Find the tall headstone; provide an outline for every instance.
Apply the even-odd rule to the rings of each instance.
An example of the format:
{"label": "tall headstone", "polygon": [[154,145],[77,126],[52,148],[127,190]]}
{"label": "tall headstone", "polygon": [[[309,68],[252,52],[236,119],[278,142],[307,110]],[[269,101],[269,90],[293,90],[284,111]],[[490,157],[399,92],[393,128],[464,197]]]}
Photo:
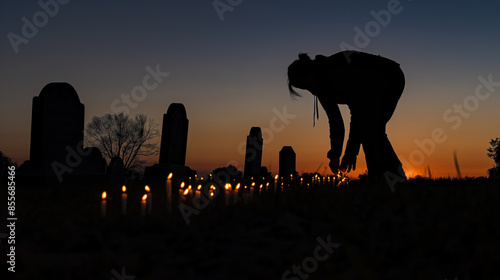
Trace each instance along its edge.
{"label": "tall headstone", "polygon": [[38,184],[47,183],[61,182],[68,176],[77,181],[76,177],[83,178],[96,178],[105,174],[106,162],[97,148],[83,148],[84,115],[85,107],[80,101],[78,94],[70,84],[63,82],[54,82],[46,85],[39,94],[33,98],[32,107],[31,137],[30,146],[30,159],[22,164],[18,169],[21,179],[25,178],[28,183],[34,182]]}
{"label": "tall headstone", "polygon": [[64,161],[66,157],[68,149],[81,150],[83,145],[84,113],[85,107],[80,101],[78,95],[75,90],[70,84],[63,82],[54,82],[49,84],[44,87],[39,95],[33,98],[32,113],[31,139],[30,148],[30,160],[36,161],[40,160],[51,161],[49,160]]}
{"label": "tall headstone", "polygon": [[263,148],[263,139],[260,127],[252,127],[248,136],[247,135],[246,150],[245,158],[244,175],[245,179],[249,179],[252,177],[261,177],[262,150]]}
{"label": "tall headstone", "polygon": [[189,123],[184,105],[180,103],[172,103],[169,107],[166,114],[164,114],[163,119],[161,141],[159,160],[159,164],[167,164],[184,166],[185,164],[187,145],[188,127]]}
{"label": "tall headstone", "polygon": [[283,147],[279,153],[279,177],[281,177],[285,179],[289,179],[291,174],[295,176],[297,174],[296,169],[296,155],[292,147],[290,146],[283,146]]}
{"label": "tall headstone", "polygon": [[180,178],[178,177],[186,178],[192,176],[193,178],[196,172],[185,165],[187,147],[188,127],[189,123],[184,105],[180,103],[172,103],[169,107],[166,114],[164,114],[163,119],[161,139],[159,159],[159,163],[145,168],[145,179],[151,181],[165,180],[170,172],[173,172],[175,177]]}

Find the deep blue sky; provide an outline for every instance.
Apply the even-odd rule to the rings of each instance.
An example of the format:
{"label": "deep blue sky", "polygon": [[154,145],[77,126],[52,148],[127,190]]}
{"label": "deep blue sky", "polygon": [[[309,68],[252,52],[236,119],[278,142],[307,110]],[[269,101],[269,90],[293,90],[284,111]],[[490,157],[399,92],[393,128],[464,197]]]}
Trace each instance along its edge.
{"label": "deep blue sky", "polygon": [[[252,126],[269,127],[270,120],[274,117],[273,108],[296,115],[281,131],[275,131],[265,139],[263,163],[276,172],[278,163],[278,152],[283,145],[292,145],[297,153],[298,171],[315,171],[320,164],[327,165],[326,153],[329,147],[327,118],[322,109],[319,123],[312,129],[312,96],[306,93],[297,101],[290,101],[286,86],[286,68],[300,52],[329,55],[338,52],[342,42],[355,46],[355,27],[363,28],[374,19],[371,13],[387,9],[388,1],[256,1],[244,0],[230,12],[224,12],[222,22],[211,1],[72,1],[59,7],[59,12],[15,53],[7,35],[11,32],[22,36],[22,16],[32,21],[34,13],[42,10],[37,1],[1,1],[1,57],[0,150],[20,163],[29,157],[29,139],[32,97],[38,95],[44,85],[52,81],[66,81],[74,86],[86,108],[86,123],[94,116],[112,112],[112,102],[142,83],[148,65],[170,74],[129,113],[145,112],[160,124],[170,102],[181,102],[185,104],[190,122],[187,164],[203,173],[231,162],[238,162],[243,170],[241,145]],[[434,128],[442,128],[448,137],[445,143],[437,143],[435,151],[425,156],[424,162],[410,162],[410,173],[419,174],[428,164],[437,176],[453,175],[452,152],[457,150],[464,174],[483,175],[493,162],[485,156],[489,140],[500,135],[499,125],[500,87],[484,100],[456,130],[451,128],[454,123],[443,120],[443,113],[473,94],[478,82],[477,77],[492,75],[494,81],[500,81],[500,18],[498,14],[500,4],[496,1],[467,2],[463,1],[400,1],[401,12],[392,15],[389,24],[378,32],[361,50],[388,57],[400,63],[406,75],[407,86],[396,112],[389,125],[389,136],[398,154],[409,162],[413,151],[419,150],[414,141],[429,138]],[[360,154],[359,172],[365,170],[364,159]],[[349,121],[349,110],[342,108],[347,126]]]}

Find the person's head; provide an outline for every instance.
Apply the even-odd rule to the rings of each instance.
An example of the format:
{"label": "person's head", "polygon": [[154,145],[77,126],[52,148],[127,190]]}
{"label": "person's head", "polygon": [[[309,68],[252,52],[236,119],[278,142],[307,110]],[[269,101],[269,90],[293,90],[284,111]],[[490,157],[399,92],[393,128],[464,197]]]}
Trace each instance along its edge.
{"label": "person's head", "polygon": [[305,53],[301,53],[298,55],[299,59],[290,64],[288,68],[288,86],[290,94],[293,97],[302,96],[294,90],[293,87],[298,88],[305,90],[310,90],[314,85],[316,81],[315,81],[313,65],[314,65],[313,60]]}

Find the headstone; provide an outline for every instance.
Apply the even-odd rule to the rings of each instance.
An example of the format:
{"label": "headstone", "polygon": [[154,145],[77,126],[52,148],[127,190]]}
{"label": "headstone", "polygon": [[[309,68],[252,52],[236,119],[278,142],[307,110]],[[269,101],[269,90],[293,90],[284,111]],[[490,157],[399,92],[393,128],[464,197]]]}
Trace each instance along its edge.
{"label": "headstone", "polygon": [[261,131],[260,127],[252,127],[248,136],[247,135],[246,150],[245,158],[244,175],[246,180],[250,179],[252,177],[261,177],[261,166],[262,158],[263,140]]}
{"label": "headstone", "polygon": [[287,180],[291,177],[289,176],[292,175],[296,176],[297,172],[296,171],[296,155],[292,147],[290,146],[283,146],[283,147],[279,153],[279,177],[281,177]]}
{"label": "headstone", "polygon": [[125,167],[123,161],[120,157],[116,157],[112,158],[108,167],[107,170],[108,181],[110,186],[116,186],[123,185],[125,180]]}
{"label": "headstone", "polygon": [[81,163],[76,167],[74,171],[66,176],[71,180],[76,183],[84,183],[88,185],[89,183],[96,184],[100,184],[100,182],[104,182],[106,178],[107,164],[106,159],[102,155],[101,151],[95,147],[87,147],[83,149],[83,150]]}
{"label": "headstone", "polygon": [[159,163],[145,168],[145,174],[144,174],[146,181],[165,181],[169,173],[174,173],[174,179],[193,177],[197,172],[185,165],[187,146],[188,126],[189,122],[184,105],[180,103],[172,103],[163,118],[161,141],[160,148]]}
{"label": "headstone", "polygon": [[186,111],[184,105],[180,103],[172,103],[169,107],[166,114],[163,115],[163,120],[160,151],[159,160],[159,164],[170,164],[184,166],[185,162],[187,146],[187,141],[189,120],[187,118]]}
{"label": "headstone", "polygon": [[75,90],[70,84],[62,82],[55,82],[49,84],[44,87],[39,95],[33,98],[31,135],[30,152],[30,160],[43,160],[48,161],[52,160],[61,161],[65,161],[68,149],[77,150],[82,148],[83,144],[84,114],[85,107],[80,101],[78,95]]}
{"label": "headstone", "polygon": [[18,173],[21,179],[28,183],[44,184],[62,182],[69,177],[73,178],[90,175],[100,176],[105,174],[106,162],[97,148],[83,148],[84,115],[85,107],[81,102],[76,91],[70,84],[63,82],[54,82],[46,85],[38,95],[33,98],[32,107],[31,135],[30,146],[30,159],[22,164],[19,168]]}

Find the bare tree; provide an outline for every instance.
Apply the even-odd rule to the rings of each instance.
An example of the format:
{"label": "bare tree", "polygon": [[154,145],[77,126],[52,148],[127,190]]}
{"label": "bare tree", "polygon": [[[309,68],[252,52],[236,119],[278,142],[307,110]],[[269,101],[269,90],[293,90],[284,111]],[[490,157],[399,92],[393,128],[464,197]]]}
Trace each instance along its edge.
{"label": "bare tree", "polygon": [[493,177],[500,176],[500,138],[495,138],[497,139],[492,139],[490,142],[491,147],[487,149],[488,153],[487,155],[494,160],[496,166],[488,170],[490,177]]}
{"label": "bare tree", "polygon": [[153,119],[143,114],[138,114],[133,118],[121,113],[119,114],[109,114],[99,117],[95,116],[86,128],[86,146],[91,146],[99,148],[104,155],[110,159],[116,157],[120,157],[123,161],[126,170],[129,172],[140,167],[146,162],[143,157],[157,154],[158,150],[157,144],[152,142],[153,139],[159,136],[158,126]]}

